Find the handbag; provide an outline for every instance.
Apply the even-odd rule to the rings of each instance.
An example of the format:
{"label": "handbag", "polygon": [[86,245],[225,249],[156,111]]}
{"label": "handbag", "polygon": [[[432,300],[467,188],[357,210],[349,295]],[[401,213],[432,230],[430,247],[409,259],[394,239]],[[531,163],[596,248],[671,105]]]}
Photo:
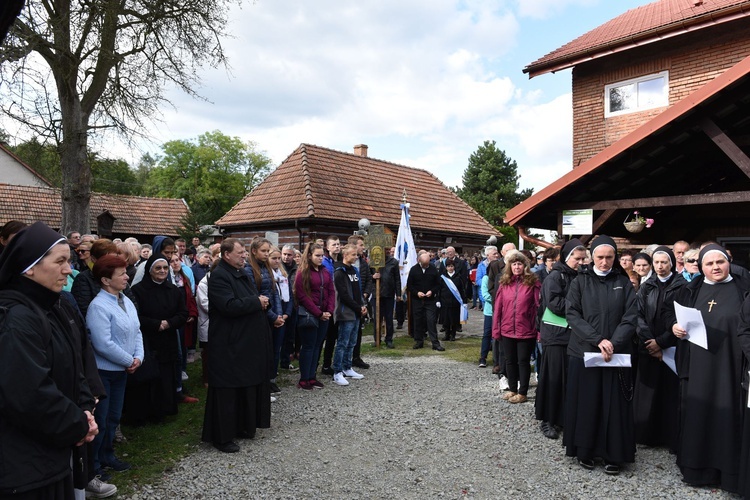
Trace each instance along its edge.
{"label": "handbag", "polygon": [[310,313],[303,305],[299,305],[297,315],[297,326],[301,328],[317,328],[319,325],[319,319]]}

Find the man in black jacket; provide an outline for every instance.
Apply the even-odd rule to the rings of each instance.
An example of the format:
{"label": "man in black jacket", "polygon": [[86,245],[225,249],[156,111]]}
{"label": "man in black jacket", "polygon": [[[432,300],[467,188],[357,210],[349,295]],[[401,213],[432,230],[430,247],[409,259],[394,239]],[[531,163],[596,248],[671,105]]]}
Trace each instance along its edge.
{"label": "man in black jacket", "polygon": [[[364,238],[359,235],[353,235],[348,238],[347,243],[352,245],[356,245],[358,254],[358,258],[353,266],[359,270],[360,276],[360,283],[363,296],[365,303],[368,303],[373,293],[374,286],[373,283],[373,276],[370,271],[369,265],[364,255],[365,248]],[[357,342],[354,351],[352,364],[356,367],[364,369],[368,369],[370,365],[361,359],[360,351],[361,347],[362,330],[364,326],[364,321],[360,321],[359,332]]]}
{"label": "man in black jacket", "polygon": [[[396,296],[400,296],[401,289],[401,285],[398,261],[392,257],[392,248],[385,248],[385,252],[386,258],[384,266],[378,275],[380,276],[380,315],[385,324],[386,332],[385,342],[388,348],[394,348],[393,341],[394,330],[393,323],[393,315]],[[377,320],[373,324],[373,332],[376,337]]]}
{"label": "man in black jacket", "polygon": [[433,350],[444,351],[438,339],[436,330],[437,310],[436,300],[440,286],[440,276],[436,267],[430,263],[429,254],[423,250],[418,257],[418,263],[411,268],[407,281],[407,289],[411,295],[413,311],[412,316],[415,322],[414,333],[415,344],[413,349],[418,349],[423,347],[425,332],[429,334]]}

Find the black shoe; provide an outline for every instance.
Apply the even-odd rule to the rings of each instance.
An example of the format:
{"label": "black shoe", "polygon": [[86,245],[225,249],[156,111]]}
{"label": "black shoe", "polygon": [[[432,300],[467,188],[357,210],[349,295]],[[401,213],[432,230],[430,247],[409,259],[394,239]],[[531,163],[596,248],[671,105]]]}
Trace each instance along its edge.
{"label": "black shoe", "polygon": [[438,331],[442,333],[443,332],[445,332],[445,327],[440,327],[442,328]]}
{"label": "black shoe", "polygon": [[553,425],[548,422],[541,422],[541,429],[544,436],[550,439],[558,439],[559,436]]}
{"label": "black shoe", "polygon": [[394,349],[395,347],[393,341],[386,341],[386,347],[390,349]]}
{"label": "black shoe", "polygon": [[433,345],[432,349],[440,352],[445,351],[445,348],[438,344],[439,345]]}
{"label": "black shoe", "polygon": [[330,367],[325,367],[321,368],[321,373],[325,375],[330,375],[330,376],[334,375],[334,371],[332,367],[328,366]]}
{"label": "black shoe", "polygon": [[456,339],[455,335],[451,335],[450,340],[451,341],[455,341]]}
{"label": "black shoe", "polygon": [[422,342],[418,342],[414,344],[413,349],[420,349],[424,347],[424,346]]}
{"label": "black shoe", "polygon": [[280,388],[279,388],[275,382],[271,382],[270,385],[270,390],[271,394],[276,394],[281,392]]}
{"label": "black shoe", "polygon": [[595,466],[594,460],[590,459],[582,459],[578,458],[578,464],[582,467],[587,470],[593,470]]}
{"label": "black shoe", "polygon": [[355,358],[357,359],[352,360],[352,366],[364,369],[368,369],[370,366],[369,364],[365,362],[360,358]]}
{"label": "black shoe", "polygon": [[228,441],[230,442],[219,444],[214,442],[214,447],[220,451],[226,453],[234,453],[239,452],[240,448],[236,442],[232,441]]}
{"label": "black shoe", "polygon": [[446,334],[443,338],[442,340],[445,341],[450,341],[450,336]]}
{"label": "black shoe", "polygon": [[620,469],[619,465],[607,463],[605,463],[604,468],[604,472],[609,475],[618,475],[620,471]]}
{"label": "black shoe", "polygon": [[396,327],[397,330],[402,330],[403,328],[403,324],[398,324]]}
{"label": "black shoe", "polygon": [[456,331],[458,332],[462,332],[462,325],[458,325]]}

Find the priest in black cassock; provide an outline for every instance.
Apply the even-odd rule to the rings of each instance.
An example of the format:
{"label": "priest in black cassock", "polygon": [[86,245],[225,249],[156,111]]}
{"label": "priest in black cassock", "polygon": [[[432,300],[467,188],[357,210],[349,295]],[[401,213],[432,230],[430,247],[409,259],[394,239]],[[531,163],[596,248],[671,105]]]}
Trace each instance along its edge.
{"label": "priest in black cassock", "polygon": [[208,284],[209,312],[209,335],[211,346],[209,353],[208,391],[202,436],[203,441],[210,442],[221,452],[232,453],[239,451],[236,438],[251,439],[255,436],[256,428],[270,428],[270,384],[268,376],[273,360],[271,332],[264,310],[268,307],[268,298],[258,294],[243,269],[247,252],[239,239],[227,238],[221,245],[221,259],[211,274]]}
{"label": "priest in black cassock", "polygon": [[650,446],[668,446],[673,452],[676,448],[679,428],[676,424],[678,417],[678,376],[663,362],[663,350],[674,347],[678,341],[664,320],[664,309],[674,296],[687,282],[681,274],[673,272],[676,261],[672,250],[665,246],[660,246],[655,249],[652,255],[653,271],[651,277],[641,284],[637,295],[638,313],[638,369],[636,374],[633,404],[636,442]]}
{"label": "priest in black cassock", "polygon": [[685,339],[686,331],[676,320],[673,306],[665,310],[674,335],[679,339],[676,359],[680,384],[680,429],[677,452],[677,464],[681,470],[684,482],[697,486],[714,485],[731,492],[738,492],[743,406],[745,402],[741,383],[746,374],[743,369],[743,355],[739,344],[740,312],[744,295],[750,288],[750,284],[744,278],[730,273],[730,260],[724,248],[716,244],[709,244],[700,251],[699,258],[703,279],[692,280],[675,297],[675,302],[701,311],[708,338],[708,350]]}
{"label": "priest in black cassock", "polygon": [[603,461],[605,474],[619,475],[621,464],[634,461],[635,451],[632,404],[633,386],[631,368],[599,367],[584,367],[585,352],[600,353],[608,363],[614,354],[632,355],[637,318],[635,292],[629,278],[617,268],[613,267],[617,249],[613,239],[603,234],[592,242],[591,249],[593,260],[591,267],[582,270],[570,285],[566,300],[566,317],[571,333],[568,349],[568,380],[566,393],[564,443],[567,455],[577,457],[579,464],[586,469],[594,469],[597,457]]}

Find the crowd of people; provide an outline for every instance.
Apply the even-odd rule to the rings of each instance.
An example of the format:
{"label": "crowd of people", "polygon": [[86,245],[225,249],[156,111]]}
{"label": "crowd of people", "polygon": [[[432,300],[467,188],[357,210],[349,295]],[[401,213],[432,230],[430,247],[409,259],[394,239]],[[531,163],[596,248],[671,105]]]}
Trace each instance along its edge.
{"label": "crowd of people", "polygon": [[[0,457],[0,497],[35,498],[109,497],[116,493],[110,474],[131,468],[116,452],[120,421],[143,426],[179,412],[180,405],[200,402],[188,392],[187,364],[200,359],[206,396],[202,440],[227,454],[241,450],[237,440],[254,438],[257,429],[271,425],[271,405],[281,393],[276,381],[281,370],[300,375],[296,385],[302,392],[355,384],[370,365],[360,357],[364,328],[372,319],[375,294],[379,290],[386,348],[395,348],[394,336],[408,318],[414,349],[446,350],[442,342],[454,341],[471,309],[482,310],[483,326],[478,367],[486,368],[491,355],[492,373],[498,377],[503,400],[516,405],[529,402],[529,387],[536,381],[535,415],[545,438],[562,438],[566,453],[589,471],[601,462],[605,473],[615,475],[623,465],[635,461],[636,443],[672,450],[687,484],[716,486],[745,495],[750,491],[750,414],[746,415],[750,348],[750,274],[732,263],[730,252],[712,241],[694,247],[681,240],[670,247],[652,245],[639,252],[618,249],[614,239],[598,235],[588,248],[576,238],[537,254],[511,244],[485,247],[481,255],[460,256],[452,246],[436,252],[421,250],[402,291],[399,265],[389,247],[383,268],[370,269],[363,236],[353,235],[343,244],[337,236],[310,242],[301,252],[289,244],[279,248],[263,237],[245,241],[231,237],[211,245],[159,235],[146,245],[132,238],[120,241],[72,232],[65,237],[39,222],[29,226],[13,221],[0,230],[0,370],[0,440],[27,460]],[[707,331],[707,346],[690,341],[692,324],[680,325],[674,304],[700,310]]]}

